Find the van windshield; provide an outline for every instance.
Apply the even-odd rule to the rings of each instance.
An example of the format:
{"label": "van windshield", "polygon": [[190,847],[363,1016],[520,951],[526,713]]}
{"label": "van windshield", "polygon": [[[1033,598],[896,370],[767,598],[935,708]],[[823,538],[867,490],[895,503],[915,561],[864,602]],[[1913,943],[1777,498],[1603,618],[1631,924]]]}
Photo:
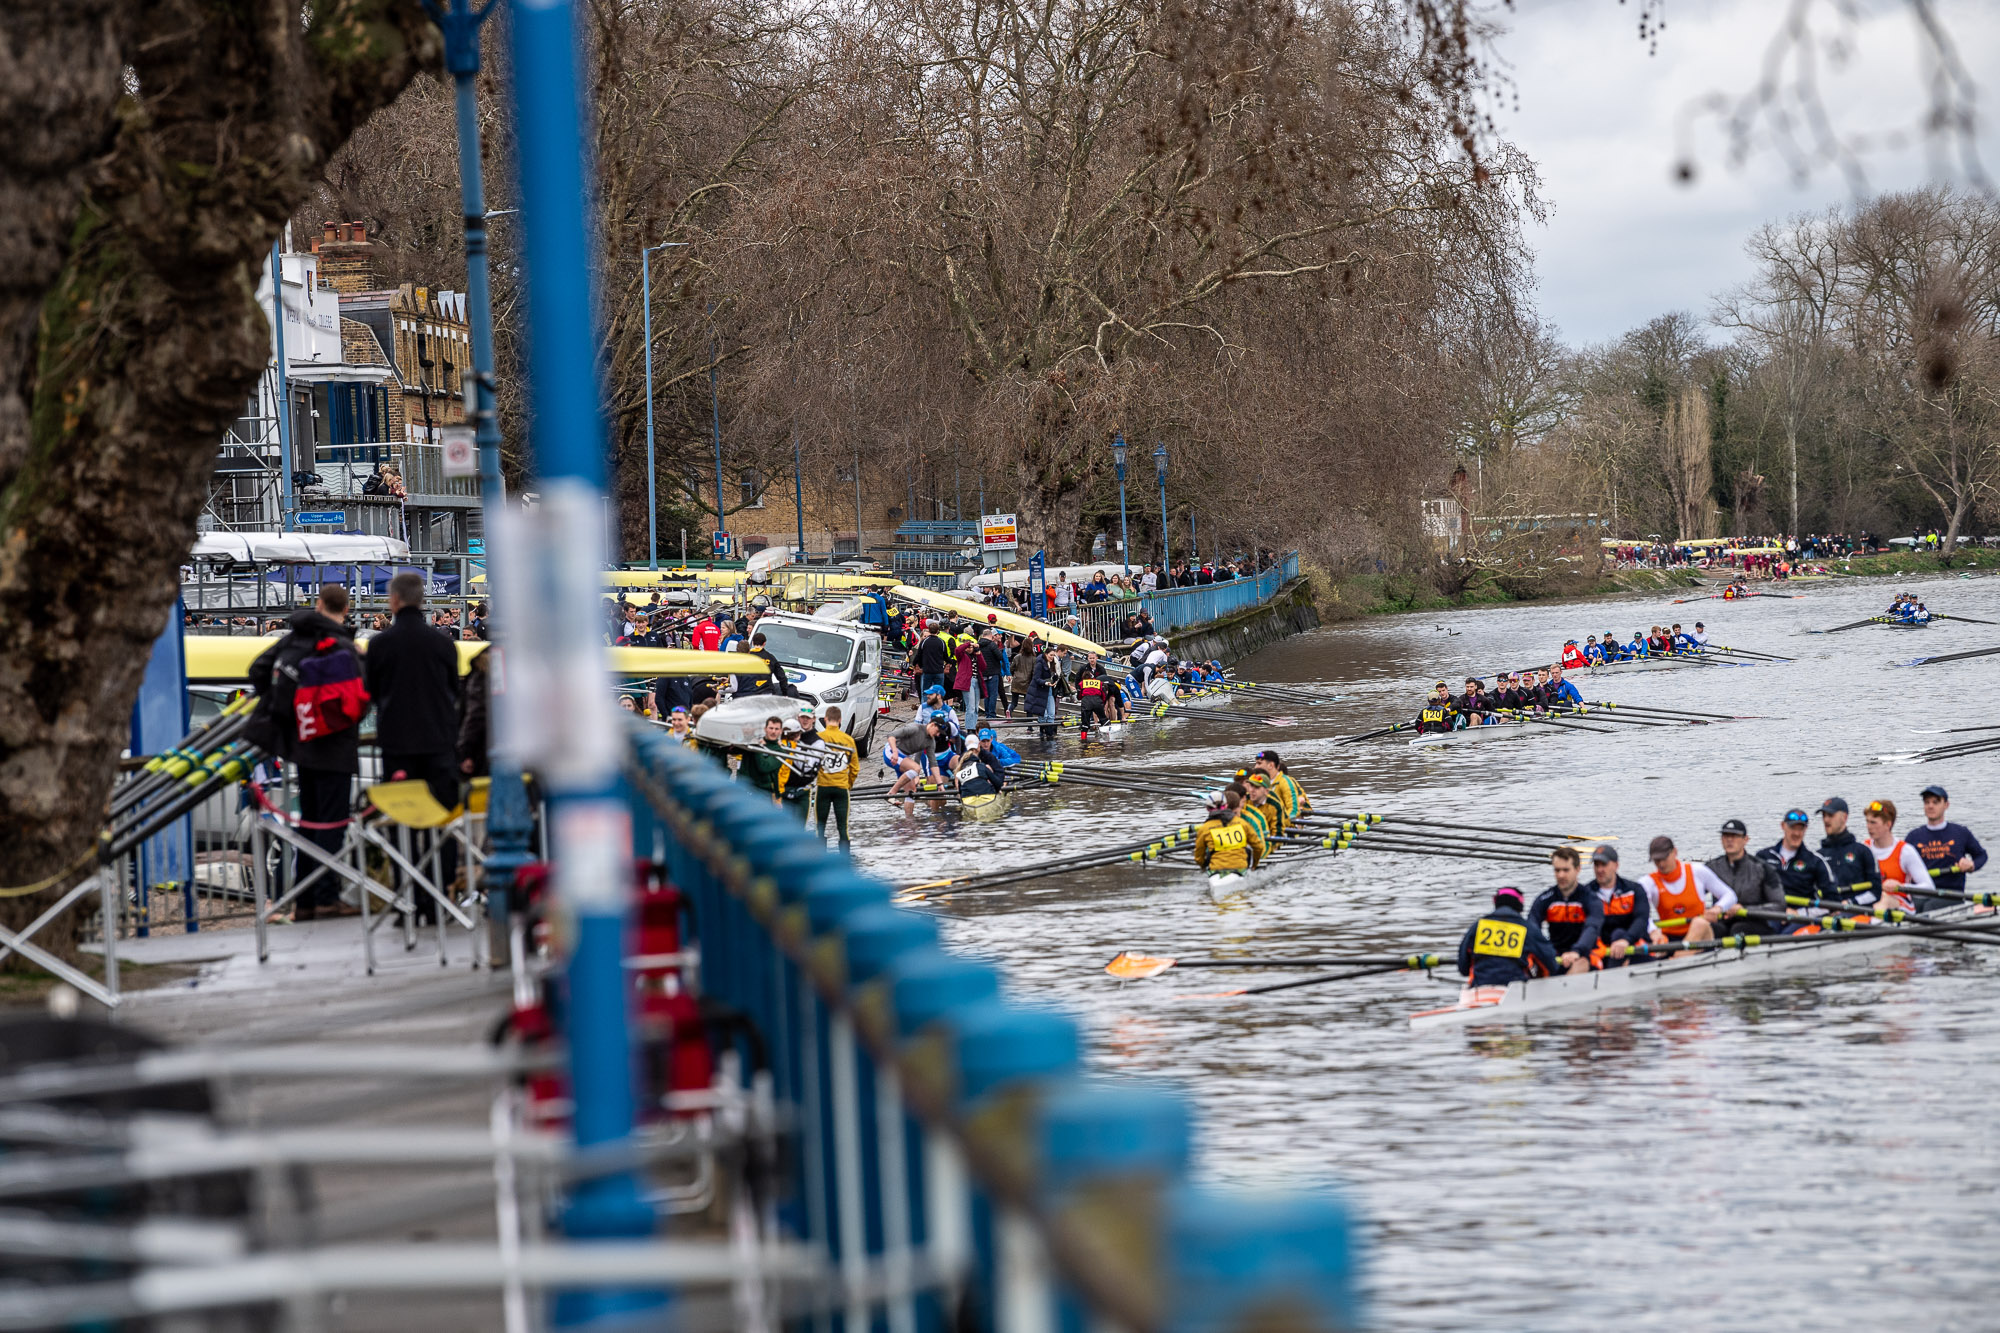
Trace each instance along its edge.
{"label": "van windshield", "polygon": [[846,635],[811,629],[801,626],[764,621],[756,628],[766,636],[766,649],[780,662],[788,666],[814,672],[845,673],[852,657],[856,641]]}

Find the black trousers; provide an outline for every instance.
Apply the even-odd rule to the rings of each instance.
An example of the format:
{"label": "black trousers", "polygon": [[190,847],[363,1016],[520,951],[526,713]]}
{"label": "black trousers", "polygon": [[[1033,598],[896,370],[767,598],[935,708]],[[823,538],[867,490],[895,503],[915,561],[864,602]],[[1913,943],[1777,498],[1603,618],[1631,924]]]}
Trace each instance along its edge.
{"label": "black trousers", "polygon": [[[454,757],[450,754],[403,754],[384,751],[382,758],[384,780],[393,780],[399,776],[425,782],[433,798],[447,809],[454,808],[460,801],[460,780]],[[459,851],[456,839],[431,830],[412,830],[412,863],[421,867],[434,840],[443,837],[439,866],[441,886],[448,890],[458,870]],[[416,919],[428,923],[437,919],[436,902],[427,894],[416,891]],[[401,892],[404,880],[400,867],[394,867],[396,889]]]}
{"label": "black trousers", "polygon": [[[350,817],[353,774],[310,768],[300,765],[295,767],[299,812],[302,827],[298,830],[303,838],[331,854],[337,853],[345,836],[345,826],[320,828],[312,825],[339,825]],[[297,901],[297,905],[320,909],[334,906],[344,881],[328,870]],[[294,850],[294,885],[323,867],[304,852]]]}

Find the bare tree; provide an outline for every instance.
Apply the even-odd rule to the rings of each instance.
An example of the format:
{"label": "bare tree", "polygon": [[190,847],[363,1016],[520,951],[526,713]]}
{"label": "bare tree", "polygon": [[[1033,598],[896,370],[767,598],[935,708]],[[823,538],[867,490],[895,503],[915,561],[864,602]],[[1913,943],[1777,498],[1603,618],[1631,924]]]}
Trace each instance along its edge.
{"label": "bare tree", "polygon": [[1681,540],[1701,539],[1710,535],[1713,504],[1712,440],[1708,400],[1699,386],[1683,386],[1669,400],[1658,434],[1668,489],[1675,508],[1677,537]]}
{"label": "bare tree", "polygon": [[1712,317],[1717,326],[1742,330],[1781,388],[1789,477],[1789,531],[1800,532],[1799,432],[1815,392],[1825,381],[1835,348],[1828,339],[1843,278],[1840,219],[1836,213],[1798,216],[1781,225],[1766,224],[1755,232],[1745,247],[1758,269],[1755,278],[1718,300]]}

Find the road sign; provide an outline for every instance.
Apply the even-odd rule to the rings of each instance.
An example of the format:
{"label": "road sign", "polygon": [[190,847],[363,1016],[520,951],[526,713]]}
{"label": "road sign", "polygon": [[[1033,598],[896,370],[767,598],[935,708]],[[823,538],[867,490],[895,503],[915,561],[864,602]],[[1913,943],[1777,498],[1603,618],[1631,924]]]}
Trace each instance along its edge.
{"label": "road sign", "polygon": [[725,530],[717,530],[712,533],[712,554],[717,557],[727,557],[730,550],[730,542],[729,533]]}
{"label": "road sign", "polygon": [[1046,607],[1046,590],[1045,557],[1043,551],[1038,550],[1029,562],[1029,590],[1030,612],[1036,619],[1044,619]]}
{"label": "road sign", "polygon": [[478,458],[475,428],[470,425],[454,425],[441,428],[439,432],[442,445],[443,475],[452,478],[474,477],[479,474]]}
{"label": "road sign", "polygon": [[994,514],[982,516],[981,525],[982,549],[986,551],[1013,550],[1019,546],[1015,514]]}
{"label": "road sign", "polygon": [[331,511],[300,511],[295,518],[300,526],[342,526],[347,519],[343,510]]}

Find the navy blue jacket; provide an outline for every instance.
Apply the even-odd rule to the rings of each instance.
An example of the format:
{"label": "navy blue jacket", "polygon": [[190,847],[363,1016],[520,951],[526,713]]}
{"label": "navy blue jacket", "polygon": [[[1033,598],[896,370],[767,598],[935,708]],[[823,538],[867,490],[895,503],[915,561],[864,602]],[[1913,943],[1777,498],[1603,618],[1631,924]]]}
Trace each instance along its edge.
{"label": "navy blue jacket", "polygon": [[[1819,852],[1828,867],[1836,887],[1836,895],[1843,898],[1866,896],[1881,889],[1881,877],[1872,851],[1849,831],[1822,839]],[[1857,889],[1857,883],[1866,887]]]}
{"label": "navy blue jacket", "polygon": [[1787,852],[1782,841],[1755,853],[1757,859],[1775,867],[1788,897],[1825,898],[1844,896],[1837,888],[1827,864],[1819,855],[1803,845],[1795,852]]}
{"label": "navy blue jacket", "polygon": [[1615,879],[1612,893],[1608,898],[1603,888],[1592,881],[1591,887],[1597,892],[1603,914],[1600,930],[1600,940],[1605,946],[1622,941],[1628,944],[1644,943],[1650,938],[1651,906],[1648,894],[1635,882],[1620,876]]}
{"label": "navy blue jacket", "polygon": [[1597,945],[1603,924],[1603,908],[1592,885],[1580,882],[1569,897],[1565,898],[1557,887],[1546,888],[1536,899],[1529,910],[1528,921],[1543,928],[1556,953],[1574,952],[1587,957]]}
{"label": "navy blue jacket", "polygon": [[[1915,850],[1928,869],[1954,865],[1961,856],[1971,856],[1975,870],[1984,868],[1988,854],[1968,828],[1948,821],[1941,829],[1933,830],[1926,825],[1919,825],[1905,835],[1905,841]],[[1932,877],[1934,887],[1952,892],[1963,892],[1965,880],[1963,872],[1948,871]],[[1921,893],[1923,885],[1914,886],[1916,892]]]}
{"label": "navy blue jacket", "polygon": [[[1458,949],[1457,968],[1472,986],[1498,986],[1529,978],[1528,958],[1533,958],[1551,976],[1559,970],[1556,954],[1541,929],[1512,908],[1496,908],[1469,926]],[[1510,949],[1510,938],[1520,942]]]}

